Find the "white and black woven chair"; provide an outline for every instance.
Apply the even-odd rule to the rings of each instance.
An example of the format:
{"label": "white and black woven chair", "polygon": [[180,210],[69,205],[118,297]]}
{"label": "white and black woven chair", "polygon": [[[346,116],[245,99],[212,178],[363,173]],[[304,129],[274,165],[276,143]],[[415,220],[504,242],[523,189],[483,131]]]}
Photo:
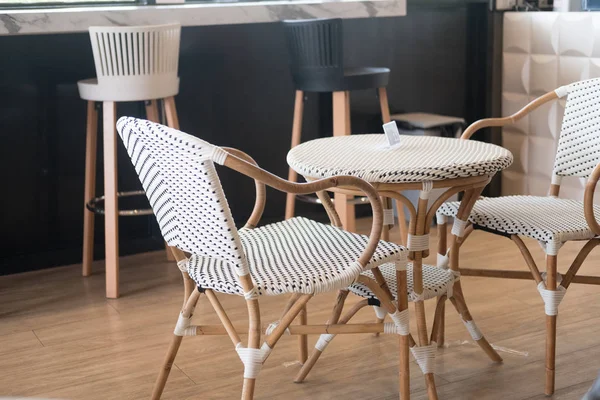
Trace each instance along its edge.
{"label": "white and black woven chair", "polygon": [[[555,160],[552,180],[547,197],[521,195],[477,199],[468,221],[458,220],[459,225],[471,225],[466,229],[465,239],[475,228],[510,238],[519,248],[532,274],[516,271],[478,270],[468,273],[483,276],[525,279],[534,279],[545,305],[547,334],[546,343],[546,379],[545,392],[548,396],[554,392],[555,370],[556,322],[559,305],[571,283],[576,282],[576,275],[583,262],[593,248],[599,244],[600,227],[597,222],[600,212],[600,207],[593,204],[595,188],[600,175],[600,79],[591,79],[561,87],[540,97],[510,117],[480,120],[465,131],[462,138],[468,138],[477,130],[487,127],[508,125],[522,118],[538,107],[550,101],[566,96],[566,106]],[[588,240],[564,276],[557,273],[557,254],[565,241]],[[588,179],[583,202],[558,198],[562,178],[583,178]],[[521,236],[538,240],[546,254],[546,274],[541,274]],[[444,204],[439,210],[437,216],[440,232],[446,232],[446,217],[455,217],[460,203],[452,202]],[[439,266],[447,265],[447,254],[438,254]],[[441,245],[442,253],[447,246]]]}
{"label": "white and black woven chair", "polygon": [[[154,389],[152,399],[160,398],[183,336],[195,336],[196,332],[229,335],[244,366],[243,399],[253,399],[255,380],[275,344],[285,332],[297,335],[328,333],[374,333],[388,331],[395,334],[408,335],[408,310],[400,313],[375,281],[360,273],[387,263],[395,268],[406,269],[407,251],[400,245],[379,241],[382,228],[382,208],[376,192],[369,184],[357,178],[344,176],[300,184],[281,179],[259,168],[249,156],[239,150],[217,147],[197,138],[167,127],[147,121],[131,118],[121,118],[117,127],[153,208],[165,240],[171,247],[184,277],[185,289],[184,305],[175,327],[173,339]],[[296,218],[256,228],[265,204],[265,184],[280,190],[301,194],[321,191],[339,185],[348,185],[361,189],[371,201],[374,217],[370,237],[359,235],[303,218]],[[394,330],[382,324],[356,324],[351,327],[339,324],[319,325],[290,325],[312,296],[321,293],[343,289],[339,297],[346,298],[347,286],[360,281],[376,294],[393,320]],[[249,220],[241,230],[236,228],[215,168],[215,163],[230,168],[255,179],[257,195],[254,210]],[[236,329],[216,297],[215,292],[226,293],[245,299],[249,313],[248,344],[243,345]],[[268,326],[265,340],[261,342],[261,316],[259,310],[259,296],[292,294],[280,320]],[[191,319],[200,294],[205,294],[221,320],[222,325],[193,325]],[[408,347],[399,353],[407,354]]]}

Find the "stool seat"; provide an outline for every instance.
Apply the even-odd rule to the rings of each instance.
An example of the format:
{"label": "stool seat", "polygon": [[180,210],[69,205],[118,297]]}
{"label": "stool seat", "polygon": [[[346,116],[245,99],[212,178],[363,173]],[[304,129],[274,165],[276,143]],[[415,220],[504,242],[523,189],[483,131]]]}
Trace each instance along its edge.
{"label": "stool seat", "polygon": [[294,76],[297,90],[312,92],[325,92],[348,91],[374,89],[387,86],[389,79],[390,70],[388,68],[374,67],[356,67],[352,68],[343,68],[343,74],[334,74],[319,70],[313,72],[303,71]]}
{"label": "stool seat", "polygon": [[169,76],[161,77],[156,75],[151,78],[138,76],[132,77],[123,76],[117,81],[112,81],[108,84],[99,84],[97,78],[93,78],[77,81],[80,97],[88,101],[111,101],[115,102],[144,101],[165,98],[177,95],[179,90],[179,77],[172,77],[170,73]]}

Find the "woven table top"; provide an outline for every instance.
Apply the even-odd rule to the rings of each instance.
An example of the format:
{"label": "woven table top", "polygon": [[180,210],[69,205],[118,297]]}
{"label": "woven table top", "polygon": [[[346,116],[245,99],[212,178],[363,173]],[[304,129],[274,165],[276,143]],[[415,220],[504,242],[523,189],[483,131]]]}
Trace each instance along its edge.
{"label": "woven table top", "polygon": [[296,146],[287,154],[287,161],[291,168],[303,176],[313,178],[324,178],[339,175],[349,175],[358,177],[372,183],[393,183],[435,181],[495,174],[512,163],[513,157],[509,151],[499,146],[478,141],[436,137],[402,135],[400,145],[392,149],[388,146],[386,137],[382,134],[358,134],[346,136],[331,137],[314,140]]}

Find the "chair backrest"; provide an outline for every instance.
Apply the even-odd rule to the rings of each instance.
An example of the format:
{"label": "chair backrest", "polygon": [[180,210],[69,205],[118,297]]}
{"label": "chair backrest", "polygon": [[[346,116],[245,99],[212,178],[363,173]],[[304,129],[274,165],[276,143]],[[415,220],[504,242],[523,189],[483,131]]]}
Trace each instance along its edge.
{"label": "chair backrest", "polygon": [[99,84],[109,84],[116,81],[121,81],[125,78],[129,81],[138,80],[140,84],[151,82],[158,79],[177,79],[181,27],[179,23],[152,26],[110,27],[90,27],[89,30],[97,76]]}
{"label": "chair backrest", "polygon": [[304,78],[305,74],[321,73],[336,76],[343,75],[343,42],[342,19],[331,19],[295,20],[283,21],[287,39],[291,62],[292,74],[295,80]]}
{"label": "chair backrest", "polygon": [[600,161],[600,78],[596,78],[573,83],[567,86],[557,89],[557,93],[567,93],[566,105],[554,165],[554,175],[559,177],[572,176],[587,178]]}
{"label": "chair backrest", "polygon": [[165,241],[171,246],[202,256],[225,261],[241,275],[245,275],[248,267],[242,245],[216,170],[214,163],[222,164],[228,155],[224,150],[200,139],[171,128],[144,120],[124,116],[117,123],[117,128],[138,175],[155,214]]}

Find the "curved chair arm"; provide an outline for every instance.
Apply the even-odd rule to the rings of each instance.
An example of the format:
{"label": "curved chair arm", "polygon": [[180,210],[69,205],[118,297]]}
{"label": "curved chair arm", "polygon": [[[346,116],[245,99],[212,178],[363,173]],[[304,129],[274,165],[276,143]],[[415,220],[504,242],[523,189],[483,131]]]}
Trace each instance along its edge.
{"label": "curved chair arm", "polygon": [[[256,199],[254,207],[250,217],[244,226],[244,228],[251,229],[255,228],[258,224],[264,211],[266,198],[266,191],[264,183],[256,179],[255,180]],[[227,147],[223,147],[223,150],[253,165],[258,167],[257,162],[253,158],[243,151],[233,148]]]}
{"label": "curved chair arm", "polygon": [[597,221],[594,212],[594,194],[598,181],[600,178],[600,164],[598,164],[588,179],[585,190],[584,197],[584,211],[586,220],[590,228],[596,235],[600,235],[600,226]]}
{"label": "curved chair arm", "polygon": [[479,120],[470,125],[461,135],[461,139],[469,139],[476,131],[489,127],[502,127],[514,123],[542,105],[565,95],[566,93],[562,87],[547,93],[531,102],[514,114],[510,116],[501,118],[490,118]]}
{"label": "curved chair arm", "polygon": [[359,178],[350,176],[339,176],[327,178],[305,183],[297,183],[288,181],[277,176],[239,157],[230,152],[224,161],[223,165],[263,183],[273,188],[287,193],[302,194],[316,193],[317,192],[340,186],[351,186],[361,191],[368,197],[373,211],[373,219],[372,226],[367,246],[357,261],[364,267],[369,263],[378,244],[381,235],[383,220],[383,214],[381,205],[378,194],[371,184]]}

